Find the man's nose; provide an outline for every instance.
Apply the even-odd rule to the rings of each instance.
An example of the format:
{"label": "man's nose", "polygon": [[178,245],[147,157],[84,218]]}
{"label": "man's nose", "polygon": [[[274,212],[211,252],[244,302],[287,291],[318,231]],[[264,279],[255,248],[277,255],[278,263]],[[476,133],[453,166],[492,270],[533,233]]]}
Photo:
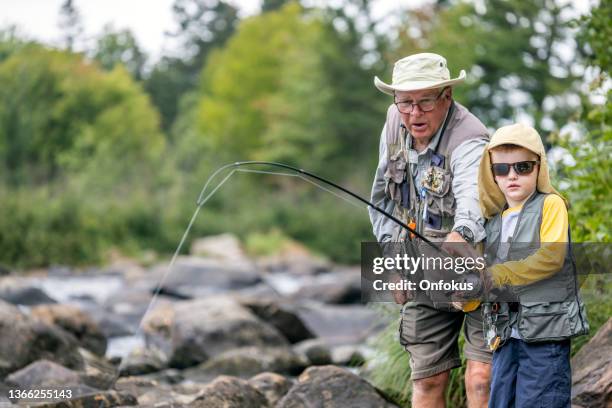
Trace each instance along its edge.
{"label": "man's nose", "polygon": [[509,172],[508,174],[508,178],[514,180],[518,179],[518,172],[517,174],[513,166],[510,166]]}

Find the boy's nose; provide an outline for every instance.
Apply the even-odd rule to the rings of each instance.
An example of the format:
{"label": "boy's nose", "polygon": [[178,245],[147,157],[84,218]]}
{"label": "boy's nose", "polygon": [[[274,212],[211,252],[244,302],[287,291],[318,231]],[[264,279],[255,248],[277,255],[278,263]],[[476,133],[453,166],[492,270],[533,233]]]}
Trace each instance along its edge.
{"label": "boy's nose", "polygon": [[510,166],[510,169],[508,174],[508,178],[514,180],[518,179],[518,175],[515,170],[513,166]]}

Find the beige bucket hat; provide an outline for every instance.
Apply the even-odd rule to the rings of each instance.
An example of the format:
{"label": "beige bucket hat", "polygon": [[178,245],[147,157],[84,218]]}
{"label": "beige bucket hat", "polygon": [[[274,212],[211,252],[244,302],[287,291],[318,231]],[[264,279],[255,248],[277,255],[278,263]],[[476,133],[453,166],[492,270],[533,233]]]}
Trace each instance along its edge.
{"label": "beige bucket hat", "polygon": [[545,149],[539,134],[533,127],[518,123],[499,128],[493,135],[481,158],[478,177],[479,196],[481,209],[485,218],[490,219],[498,213],[502,211],[506,203],[506,198],[496,183],[491,169],[490,150],[500,145],[509,144],[520,146],[538,155],[540,159],[539,171],[537,181],[537,191],[544,193],[551,193],[556,194],[563,198],[567,207],[567,202],[563,196],[556,190],[553,187],[550,180],[549,171]]}
{"label": "beige bucket hat", "polygon": [[450,78],[450,73],[447,67],[447,62],[445,58],[437,54],[431,53],[419,53],[401,59],[395,63],[392,78],[392,83],[388,84],[384,82],[377,77],[374,78],[374,84],[379,90],[390,95],[394,95],[394,91],[410,91],[423,90],[451,86],[458,83],[463,82],[466,76],[465,70],[461,70],[459,76],[453,79]]}

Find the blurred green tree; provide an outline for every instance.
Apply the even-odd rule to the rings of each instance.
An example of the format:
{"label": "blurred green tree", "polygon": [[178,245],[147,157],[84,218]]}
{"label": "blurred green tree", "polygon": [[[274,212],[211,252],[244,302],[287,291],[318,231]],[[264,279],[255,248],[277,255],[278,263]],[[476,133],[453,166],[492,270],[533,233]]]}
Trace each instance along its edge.
{"label": "blurred green tree", "polygon": [[51,182],[67,172],[83,175],[85,171],[107,173],[110,184],[111,174],[116,175],[121,171],[152,163],[163,152],[164,140],[158,128],[159,120],[146,95],[134,82],[124,68],[119,66],[106,74],[79,55],[51,50],[35,45],[30,45],[14,53],[0,64],[0,164],[4,181],[15,186],[39,185]]}
{"label": "blurred green tree", "polygon": [[479,3],[457,2],[444,2],[406,14],[400,38],[402,45],[398,50],[399,55],[428,51],[440,53],[446,57],[454,74],[464,67],[468,72],[467,85],[455,87],[457,99],[468,106],[489,127],[498,127],[511,121],[533,119],[536,128],[546,134],[563,126],[569,114],[580,106],[577,84],[583,72],[580,64],[576,64],[576,48],[570,23],[572,14],[570,4],[557,0],[487,0]]}
{"label": "blurred green tree", "polygon": [[579,125],[577,134],[561,134],[558,139],[560,143],[574,159],[558,163],[558,175],[562,180],[563,191],[568,197],[570,204],[570,215],[575,242],[610,242],[612,235],[612,224],[609,215],[612,210],[612,178],[610,174],[612,163],[612,91],[609,86],[611,62],[610,53],[612,49],[612,28],[609,23],[612,16],[612,1],[602,0],[599,5],[591,10],[590,14],[578,20],[576,24],[580,29],[578,40],[588,63],[595,69],[595,76],[584,95],[582,111],[577,119]]}
{"label": "blurred green tree", "polygon": [[104,69],[110,71],[118,64],[123,64],[130,73],[132,77],[139,81],[143,79],[143,70],[147,59],[146,55],[139,45],[131,30],[127,29],[117,30],[110,24],[104,26],[102,34],[97,38],[95,47],[91,53],[93,58],[98,61]]}
{"label": "blurred green tree", "polygon": [[197,100],[186,112],[202,140],[199,144],[203,151],[215,152],[217,158],[222,152],[231,158],[285,161],[296,164],[306,161],[305,167],[337,175],[342,166],[353,167],[356,159],[375,162],[379,133],[383,122],[384,98],[372,85],[371,71],[362,67],[356,45],[335,30],[327,19],[303,9],[296,3],[292,3],[275,12],[270,12],[245,20],[224,49],[213,52],[202,74],[202,80]]}
{"label": "blurred green tree", "polygon": [[176,0],[173,6],[173,11],[178,27],[176,31],[167,33],[169,37],[179,42],[181,52],[176,55],[163,57],[153,69],[145,83],[145,87],[161,114],[162,127],[168,134],[176,118],[181,99],[185,93],[197,87],[198,77],[211,50],[223,46],[233,33],[238,20],[238,9],[224,0]]}
{"label": "blurred green tree", "polygon": [[59,22],[58,25],[63,32],[65,48],[70,51],[73,50],[75,43],[80,40],[83,33],[83,27],[80,14],[73,1],[74,0],[65,0],[62,4],[60,8]]}

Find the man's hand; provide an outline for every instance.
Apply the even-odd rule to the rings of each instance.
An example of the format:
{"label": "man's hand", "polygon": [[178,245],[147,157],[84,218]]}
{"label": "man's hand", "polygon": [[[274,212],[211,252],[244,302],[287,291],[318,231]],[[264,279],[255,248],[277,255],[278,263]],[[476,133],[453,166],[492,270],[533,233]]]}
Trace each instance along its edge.
{"label": "man's hand", "polygon": [[443,250],[451,255],[475,259],[480,256],[474,247],[466,241],[463,238],[458,232],[452,231],[447,235],[442,247]]}

